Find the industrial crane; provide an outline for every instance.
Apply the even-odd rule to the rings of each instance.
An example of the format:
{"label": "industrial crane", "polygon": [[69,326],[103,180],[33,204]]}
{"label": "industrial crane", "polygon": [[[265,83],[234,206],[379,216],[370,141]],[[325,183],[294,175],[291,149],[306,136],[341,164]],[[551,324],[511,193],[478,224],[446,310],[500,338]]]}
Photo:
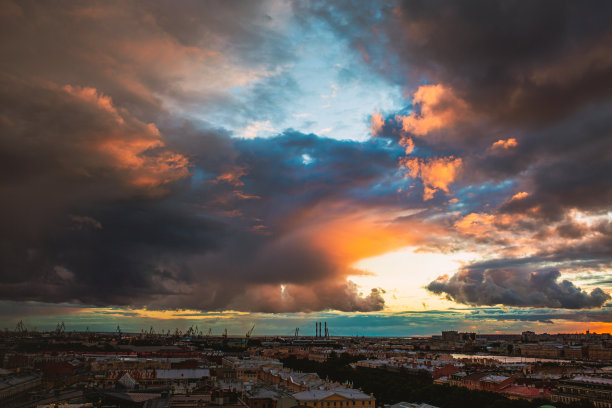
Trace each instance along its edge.
{"label": "industrial crane", "polygon": [[26,334],[27,332],[27,330],[24,325],[22,320],[20,320],[17,324],[16,329],[15,331],[19,334]]}
{"label": "industrial crane", "polygon": [[255,327],[255,325],[253,325],[251,329],[246,333],[245,338],[245,347],[249,346],[248,345],[249,340]]}

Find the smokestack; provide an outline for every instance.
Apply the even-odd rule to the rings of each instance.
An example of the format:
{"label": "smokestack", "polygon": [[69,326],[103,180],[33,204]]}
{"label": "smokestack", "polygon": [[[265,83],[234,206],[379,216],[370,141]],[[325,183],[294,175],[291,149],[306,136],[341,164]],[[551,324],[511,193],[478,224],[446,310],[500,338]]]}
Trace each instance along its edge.
{"label": "smokestack", "polygon": [[318,337],[318,322],[315,322],[315,337]]}
{"label": "smokestack", "polygon": [[325,321],[324,326],[324,337],[327,338],[328,331],[327,328],[327,324]]}

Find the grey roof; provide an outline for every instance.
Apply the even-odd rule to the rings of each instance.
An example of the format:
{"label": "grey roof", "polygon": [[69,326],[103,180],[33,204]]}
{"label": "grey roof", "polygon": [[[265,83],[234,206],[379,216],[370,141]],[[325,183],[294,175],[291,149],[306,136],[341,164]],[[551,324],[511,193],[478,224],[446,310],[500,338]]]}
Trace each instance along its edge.
{"label": "grey roof", "polygon": [[312,401],[323,400],[332,396],[335,395],[341,396],[348,399],[355,400],[368,400],[372,398],[368,395],[364,393],[354,389],[346,388],[338,388],[331,390],[310,390],[299,392],[293,395],[294,398],[299,401]]}
{"label": "grey roof", "polygon": [[154,393],[123,393],[111,392],[107,392],[104,394],[120,399],[135,402],[137,403],[160,398],[162,394]]}
{"label": "grey roof", "polygon": [[156,369],[156,378],[161,379],[198,379],[204,377],[210,377],[210,369],[203,369],[197,368],[199,369]]}
{"label": "grey roof", "polygon": [[481,377],[481,381],[486,381],[496,383],[500,383],[510,378],[505,376],[492,375],[488,375],[482,378]]}
{"label": "grey roof", "polygon": [[608,386],[612,385],[612,379],[599,377],[577,376],[576,376],[571,380],[579,382],[595,384],[608,385]]}
{"label": "grey roof", "polygon": [[251,395],[252,398],[267,398],[274,399],[279,397],[278,393],[274,391],[266,389],[261,389]]}
{"label": "grey roof", "polygon": [[137,383],[137,382],[129,373],[125,373],[118,381],[119,383],[127,388],[134,388]]}
{"label": "grey roof", "polygon": [[391,405],[389,408],[438,408],[438,407],[423,403],[420,404],[416,403],[411,403],[402,402]]}
{"label": "grey roof", "polygon": [[10,377],[0,381],[0,389],[4,389],[20,385],[27,382],[35,380],[39,378],[40,377],[35,374],[29,374],[29,375],[17,377]]}

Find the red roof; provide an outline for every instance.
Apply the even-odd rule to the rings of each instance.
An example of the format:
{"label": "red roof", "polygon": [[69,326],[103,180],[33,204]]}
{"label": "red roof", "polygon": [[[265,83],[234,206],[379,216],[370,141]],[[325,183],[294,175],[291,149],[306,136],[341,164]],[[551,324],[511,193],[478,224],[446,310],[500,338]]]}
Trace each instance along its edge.
{"label": "red roof", "polygon": [[514,396],[534,398],[539,397],[546,397],[550,395],[550,391],[546,389],[537,388],[533,387],[517,386],[509,386],[500,390],[505,394],[514,395]]}

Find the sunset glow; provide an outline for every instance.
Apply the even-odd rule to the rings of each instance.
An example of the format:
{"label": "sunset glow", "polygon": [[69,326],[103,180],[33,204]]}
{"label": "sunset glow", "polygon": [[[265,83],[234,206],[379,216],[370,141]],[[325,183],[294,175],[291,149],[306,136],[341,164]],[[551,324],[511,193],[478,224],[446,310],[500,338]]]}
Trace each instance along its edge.
{"label": "sunset glow", "polygon": [[427,335],[449,329],[506,332],[610,331],[612,327],[612,27],[587,5],[565,3],[557,14],[539,4],[489,3],[481,7],[445,2],[320,2],[281,0],[248,1],[237,7],[231,2],[60,2],[4,0],[1,11],[0,122],[0,299],[3,327],[14,327],[21,319],[27,327],[52,328],[61,320],[72,328],[170,329],[198,324],[220,332],[224,328],[243,331],[256,323],[262,334],[290,333],[297,327],[325,316],[336,335],[365,331],[369,335]]}

